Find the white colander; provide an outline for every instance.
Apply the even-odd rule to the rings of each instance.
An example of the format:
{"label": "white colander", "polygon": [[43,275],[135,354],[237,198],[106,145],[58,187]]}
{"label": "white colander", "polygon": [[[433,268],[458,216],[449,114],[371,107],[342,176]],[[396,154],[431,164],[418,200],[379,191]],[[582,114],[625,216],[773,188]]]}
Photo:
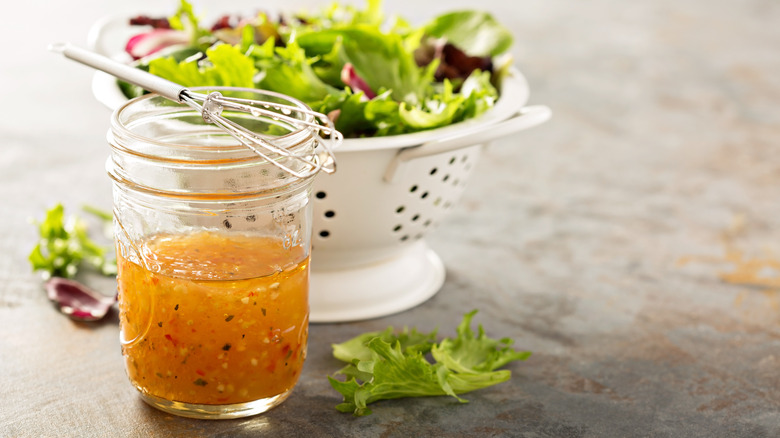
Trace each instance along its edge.
{"label": "white colander", "polygon": [[[336,152],[338,170],[334,175],[319,175],[314,188],[314,226],[310,301],[312,322],[328,322],[358,320],[382,316],[408,309],[425,301],[439,290],[444,281],[445,271],[441,260],[426,244],[424,238],[458,201],[483,147],[491,141],[542,123],[550,117],[550,110],[543,106],[524,107],[528,97],[528,84],[519,71],[512,69],[502,82],[501,96],[495,107],[477,119],[426,132],[388,137],[346,140]],[[136,31],[127,24],[127,16],[100,19],[90,30],[88,38],[90,49],[107,56],[119,56],[125,43]],[[111,76],[97,72],[91,88],[98,101],[113,109],[124,103],[126,99]]]}
{"label": "white colander", "polygon": [[511,70],[502,83],[501,97],[494,108],[478,119],[431,131],[397,136],[346,140],[336,151],[338,170],[335,174],[319,176],[314,185],[314,204],[312,270],[310,304],[312,322],[329,322],[365,319],[387,315],[416,306],[436,293],[444,282],[444,268],[439,258],[424,242],[425,235],[439,224],[447,213],[458,201],[484,146],[491,141],[543,123],[552,115],[546,106],[524,106],[528,97],[528,85],[518,70]]}

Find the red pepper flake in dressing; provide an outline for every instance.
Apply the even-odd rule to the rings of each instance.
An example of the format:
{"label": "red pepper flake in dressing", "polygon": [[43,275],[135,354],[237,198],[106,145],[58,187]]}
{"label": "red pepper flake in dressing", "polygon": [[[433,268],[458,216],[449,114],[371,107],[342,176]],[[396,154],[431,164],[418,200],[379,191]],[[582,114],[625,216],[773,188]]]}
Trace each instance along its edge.
{"label": "red pepper flake in dressing", "polygon": [[201,376],[205,376],[205,372],[199,369],[195,371],[197,372],[196,373]]}

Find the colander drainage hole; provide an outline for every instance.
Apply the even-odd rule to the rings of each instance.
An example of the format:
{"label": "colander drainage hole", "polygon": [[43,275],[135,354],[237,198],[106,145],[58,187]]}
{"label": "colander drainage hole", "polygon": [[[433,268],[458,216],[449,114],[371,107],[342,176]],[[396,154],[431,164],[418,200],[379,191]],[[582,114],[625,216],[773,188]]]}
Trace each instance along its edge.
{"label": "colander drainage hole", "polygon": [[445,182],[449,179],[450,175],[448,174],[447,174],[443,177],[442,181]]}
{"label": "colander drainage hole", "polygon": [[394,232],[397,232],[401,230],[402,229],[402,225],[398,224],[400,225],[396,225],[393,229]]}
{"label": "colander drainage hole", "polygon": [[431,169],[429,173],[431,174],[429,175],[433,175],[437,173],[438,169],[435,167]]}
{"label": "colander drainage hole", "polygon": [[427,198],[427,197],[429,193],[427,192],[425,192],[421,194],[421,199],[423,199]]}
{"label": "colander drainage hole", "polygon": [[400,238],[401,241],[405,241],[409,239],[409,236],[407,235],[405,235]]}
{"label": "colander drainage hole", "polygon": [[335,212],[331,210],[327,210],[329,211],[324,212],[324,216],[327,218],[333,218],[335,216]]}
{"label": "colander drainage hole", "polygon": [[412,193],[416,191],[417,191],[418,187],[417,185],[414,185],[410,187],[409,191]]}
{"label": "colander drainage hole", "polygon": [[452,156],[449,161],[449,164],[452,165],[456,162],[456,157],[454,156]]}
{"label": "colander drainage hole", "polygon": [[327,198],[325,197],[327,196],[326,193],[324,191],[320,191],[315,194],[316,198],[321,199]]}
{"label": "colander drainage hole", "polygon": [[418,214],[414,215],[411,219],[412,221],[416,221],[421,217],[419,216],[421,215]]}
{"label": "colander drainage hole", "polygon": [[432,222],[430,221],[432,220],[427,220],[422,224],[426,227],[430,226]]}
{"label": "colander drainage hole", "polygon": [[330,232],[326,230],[323,230],[319,232],[319,236],[323,238],[325,238],[329,237],[330,233]]}
{"label": "colander drainage hole", "polygon": [[405,210],[405,207],[403,205],[398,207],[397,206],[396,213],[400,214],[401,213]]}

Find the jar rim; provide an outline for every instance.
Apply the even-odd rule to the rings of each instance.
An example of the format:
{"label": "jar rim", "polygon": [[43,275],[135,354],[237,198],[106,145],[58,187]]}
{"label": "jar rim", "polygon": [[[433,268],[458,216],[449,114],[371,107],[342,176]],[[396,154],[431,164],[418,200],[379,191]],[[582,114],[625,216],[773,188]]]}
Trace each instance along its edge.
{"label": "jar rim", "polygon": [[[112,113],[110,135],[114,138],[120,137],[129,139],[133,142],[138,142],[163,148],[169,148],[179,150],[200,150],[207,151],[212,149],[221,153],[236,153],[237,155],[227,159],[229,162],[263,160],[259,155],[237,140],[232,145],[206,146],[196,146],[173,141],[165,141],[134,132],[127,122],[121,118],[127,114],[130,108],[156,99],[176,103],[156,93],[149,93],[129,100],[119,107]],[[315,129],[310,125],[317,123],[309,106],[297,99],[274,91],[242,87],[212,86],[190,87],[191,91],[210,92],[215,91],[228,93],[235,92],[248,92],[260,96],[264,95],[282,101],[276,103],[282,103],[300,108],[303,115],[302,122],[296,129],[282,135],[274,136],[274,141],[285,145],[276,145],[288,150],[293,149],[306,143],[314,136]],[[174,114],[178,117],[196,115],[201,118],[200,113],[193,108],[182,104],[180,108],[167,114]],[[160,159],[166,161],[172,157],[149,154],[142,154],[145,159]],[[122,147],[127,152],[136,154],[140,153],[131,148]],[[204,126],[211,125],[204,121]]]}
{"label": "jar rim", "polygon": [[[319,157],[314,151],[319,145],[318,124],[312,111],[301,101],[279,93],[240,87],[192,87],[193,91],[218,91],[227,96],[248,92],[268,102],[270,108],[280,116],[225,110],[226,115],[234,122],[248,128],[260,138],[285,151],[285,154],[262,154],[245,145],[220,127],[204,120],[200,111],[156,94],[148,94],[129,101],[113,112],[107,138],[113,150],[106,164],[109,175],[116,183],[151,195],[171,198],[234,199],[276,194],[310,185],[315,175],[299,176],[288,169],[296,171]],[[302,123],[290,122],[284,108],[274,107],[273,104],[302,109],[292,116]]]}

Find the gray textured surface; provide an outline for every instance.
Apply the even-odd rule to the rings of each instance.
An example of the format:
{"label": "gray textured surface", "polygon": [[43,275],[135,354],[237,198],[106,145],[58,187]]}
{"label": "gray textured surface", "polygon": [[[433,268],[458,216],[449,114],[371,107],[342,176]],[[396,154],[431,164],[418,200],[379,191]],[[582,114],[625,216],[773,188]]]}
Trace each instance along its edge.
{"label": "gray textured surface", "polygon": [[[771,437],[780,435],[780,290],[778,271],[766,268],[749,285],[723,281],[722,276],[748,261],[780,258],[780,55],[780,4],[771,0],[730,1],[580,2],[550,1],[480,2],[514,30],[516,62],[532,84],[532,102],[550,105],[556,113],[549,124],[495,144],[484,156],[462,202],[428,240],[448,266],[447,282],[435,298],[410,311],[373,321],[312,326],[308,363],[291,399],[265,415],[244,420],[207,422],[175,418],[146,407],[126,381],[120,359],[115,315],[102,325],[79,325],[63,317],[47,302],[38,277],[30,272],[25,258],[36,236],[27,221],[60,200],[72,211],[85,202],[108,207],[111,193],[103,168],[108,113],[89,94],[90,71],[43,51],[47,43],[61,39],[83,44],[88,26],[106,13],[139,10],[150,1],[114,6],[105,2],[83,0],[48,4],[17,2],[6,16],[6,51],[0,62],[2,110],[0,120],[0,198],[3,204],[0,260],[0,436],[296,436]],[[330,355],[329,344],[388,325],[450,330],[473,307],[490,335],[512,337],[535,354],[528,362],[511,365],[512,381],[468,395],[465,406],[443,397],[382,402],[371,417],[355,418],[332,409],[340,400],[324,378],[340,366]],[[387,5],[391,10],[429,14],[444,7],[433,2],[402,1]],[[458,0],[447,7],[474,6]],[[205,9],[225,9],[214,1]]]}

